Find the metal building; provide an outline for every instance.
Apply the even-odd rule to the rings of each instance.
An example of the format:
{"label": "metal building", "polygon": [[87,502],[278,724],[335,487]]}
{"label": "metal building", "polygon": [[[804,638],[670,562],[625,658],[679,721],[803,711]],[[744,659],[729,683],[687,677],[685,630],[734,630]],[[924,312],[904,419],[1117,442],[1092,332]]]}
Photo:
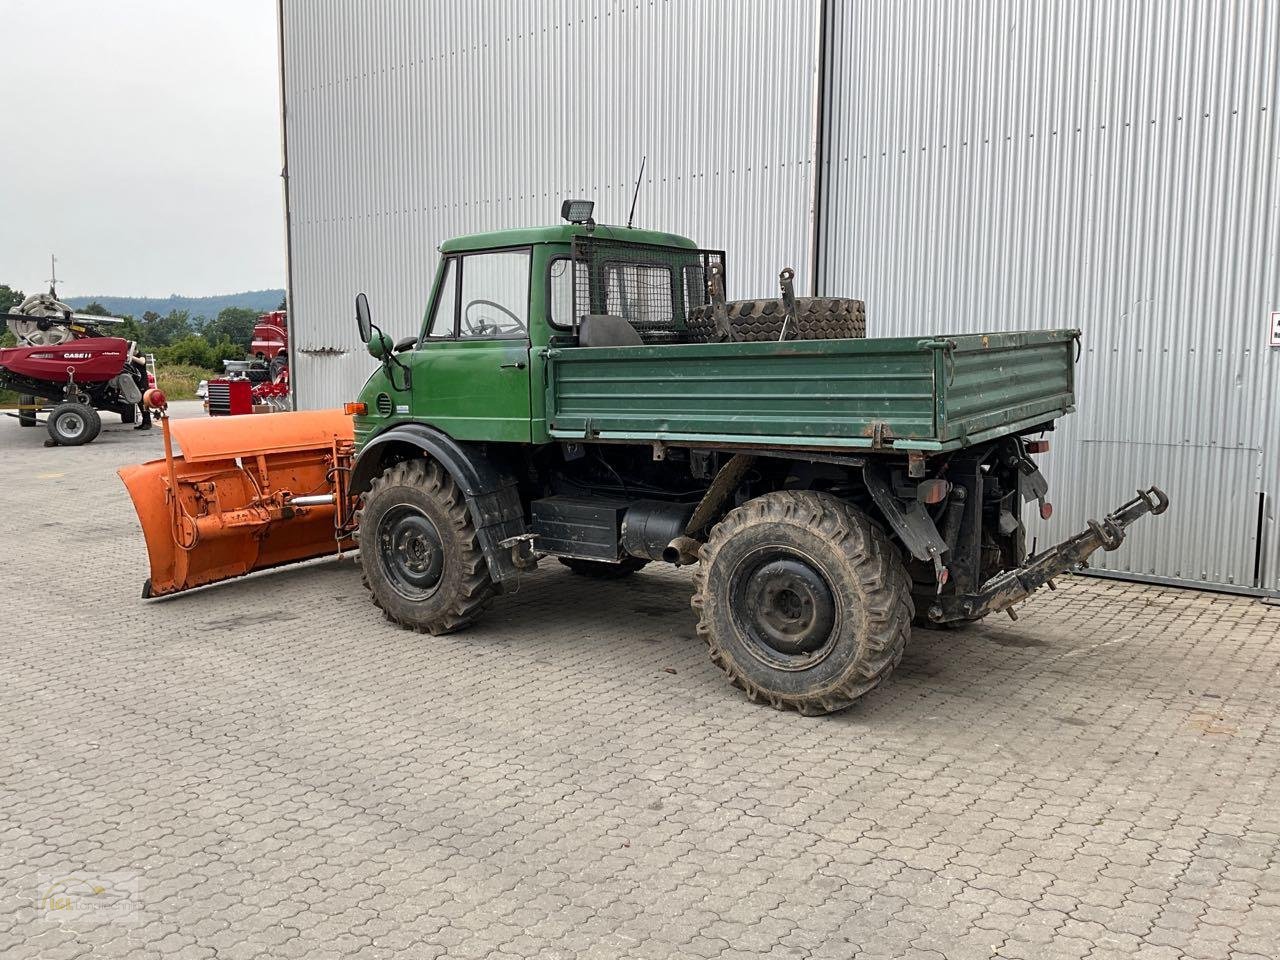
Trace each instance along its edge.
{"label": "metal building", "polygon": [[1057,3],[733,0],[557,0],[374,4],[351,0],[280,0],[293,360],[300,407],[334,405],[354,395],[373,364],[355,337],[351,297],[365,289],[381,326],[397,337],[417,330],[441,240],[462,233],[553,221],[564,196],[594,197],[601,220],[624,222],[641,157],[648,156],[636,223],[675,231],[729,252],[729,296],[771,295],[781,266],[794,265],[802,288],[865,299],[871,336],[1075,326],[1084,331],[1076,413],[1065,421],[1047,461],[1057,512],[1036,534],[1056,540],[1152,480],[1166,486],[1176,506],[1099,565],[1114,574],[1280,596],[1280,545],[1275,498],[1280,495],[1280,348],[1268,345],[1280,316],[1280,126],[1280,5],[1096,0]]}

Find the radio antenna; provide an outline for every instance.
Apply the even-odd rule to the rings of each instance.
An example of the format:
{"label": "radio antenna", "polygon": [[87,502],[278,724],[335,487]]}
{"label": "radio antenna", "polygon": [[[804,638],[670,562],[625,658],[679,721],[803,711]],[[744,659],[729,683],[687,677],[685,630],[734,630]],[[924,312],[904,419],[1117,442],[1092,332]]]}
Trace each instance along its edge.
{"label": "radio antenna", "polygon": [[642,158],[640,170],[633,193],[633,196],[627,223],[626,225],[628,229],[632,229],[636,204],[643,177],[645,167],[647,159],[647,155]]}

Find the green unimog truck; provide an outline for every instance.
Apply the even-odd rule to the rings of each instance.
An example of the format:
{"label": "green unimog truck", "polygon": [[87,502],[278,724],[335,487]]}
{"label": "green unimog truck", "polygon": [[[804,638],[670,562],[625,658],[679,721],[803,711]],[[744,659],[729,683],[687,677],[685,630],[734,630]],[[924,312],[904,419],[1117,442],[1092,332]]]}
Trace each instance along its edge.
{"label": "green unimog truck", "polygon": [[463,237],[445,243],[420,332],[397,343],[374,326],[365,296],[356,298],[360,336],[380,365],[348,410],[272,414],[248,436],[233,422],[164,421],[166,460],[122,470],[146,533],[152,573],[143,596],[160,596],[359,543],[363,573],[373,599],[391,621],[436,635],[465,628],[543,558],[555,558],[575,574],[612,580],[632,576],[653,562],[695,566],[692,605],[712,659],[751,699],[810,714],[841,710],[884,680],[901,657],[912,626],[957,627],[1012,606],[1102,548],[1115,549],[1134,519],[1166,509],[1166,496],[1154,486],[1061,544],[1028,558],[1024,506],[1050,516],[1047,485],[1035,463],[1057,419],[1073,410],[1079,330],[866,339],[864,305],[855,299],[795,297],[790,269],[781,272],[777,299],[728,301],[725,257],[672,234],[595,225],[587,203],[567,202],[562,225]]}
{"label": "green unimog truck", "polygon": [[724,255],[672,234],[595,225],[588,204],[566,202],[564,225],[468,236],[445,242],[420,333],[395,344],[373,324],[363,296],[356,303],[361,336],[380,365],[355,404],[356,458],[346,493],[357,505],[363,573],[374,600],[391,621],[436,635],[464,628],[541,558],[552,557],[583,576],[615,579],[637,574],[649,563],[696,564],[692,605],[712,659],[751,699],[812,714],[841,710],[882,682],[900,660],[913,623],[952,628],[1006,609],[1097,550],[1118,547],[1127,523],[1168,503],[1153,487],[1072,539],[1028,560],[1022,507],[1030,501],[1048,518],[1047,486],[1034,461],[1056,419],[1073,411],[1077,329],[868,340],[860,301],[795,297],[785,270],[777,300],[726,301]]}

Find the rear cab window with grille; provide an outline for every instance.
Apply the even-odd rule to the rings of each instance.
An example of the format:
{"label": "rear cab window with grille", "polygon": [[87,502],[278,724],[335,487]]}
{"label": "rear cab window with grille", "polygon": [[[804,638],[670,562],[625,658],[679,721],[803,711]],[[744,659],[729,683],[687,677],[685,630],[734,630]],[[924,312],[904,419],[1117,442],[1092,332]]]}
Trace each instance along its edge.
{"label": "rear cab window with grille", "polygon": [[605,265],[605,299],[606,313],[624,318],[639,331],[674,328],[675,312],[673,303],[672,274],[669,266],[656,264],[611,262]]}
{"label": "rear cab window with grille", "polygon": [[604,237],[575,237],[570,260],[555,259],[549,268],[547,296],[552,324],[561,329],[572,329],[586,314],[604,314],[624,320],[638,333],[645,344],[685,343],[690,311],[705,307],[707,300],[707,280],[714,266],[723,277],[724,253],[694,248],[634,243]]}

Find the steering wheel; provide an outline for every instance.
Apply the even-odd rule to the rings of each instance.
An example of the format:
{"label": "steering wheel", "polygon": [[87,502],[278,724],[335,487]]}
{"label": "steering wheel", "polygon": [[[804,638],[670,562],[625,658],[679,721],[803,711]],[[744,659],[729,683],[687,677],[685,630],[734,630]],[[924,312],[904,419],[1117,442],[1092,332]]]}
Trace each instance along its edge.
{"label": "steering wheel", "polygon": [[[465,335],[481,337],[525,332],[525,325],[515,313],[501,304],[488,300],[478,299],[468,303],[463,313],[462,330]],[[506,316],[497,320],[482,317],[472,318],[471,313],[473,308],[491,308]],[[509,318],[509,324],[505,318]]]}

